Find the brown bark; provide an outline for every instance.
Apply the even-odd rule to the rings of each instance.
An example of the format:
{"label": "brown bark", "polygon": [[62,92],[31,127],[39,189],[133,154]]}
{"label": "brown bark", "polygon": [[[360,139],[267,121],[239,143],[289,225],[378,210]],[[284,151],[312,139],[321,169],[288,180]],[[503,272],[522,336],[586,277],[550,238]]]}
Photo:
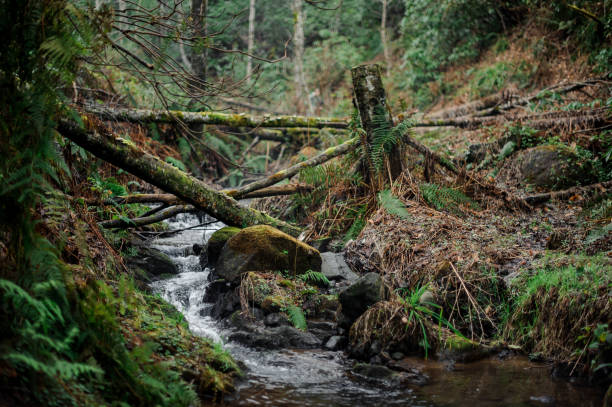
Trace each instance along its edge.
{"label": "brown bark", "polygon": [[297,227],[269,216],[256,210],[242,207],[232,198],[222,193],[213,190],[201,181],[181,171],[169,164],[143,151],[129,141],[113,135],[102,135],[94,131],[86,131],[73,122],[65,120],[61,120],[58,126],[59,133],[98,157],[125,170],[165,191],[175,195],[187,203],[191,204],[228,225],[243,227],[261,224],[266,224],[277,228],[295,237],[302,231]]}

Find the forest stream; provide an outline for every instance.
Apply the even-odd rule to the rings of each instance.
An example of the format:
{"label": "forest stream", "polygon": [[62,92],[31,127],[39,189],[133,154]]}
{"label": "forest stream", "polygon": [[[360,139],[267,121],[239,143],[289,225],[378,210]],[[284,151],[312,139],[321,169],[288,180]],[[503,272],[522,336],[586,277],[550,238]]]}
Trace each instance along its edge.
{"label": "forest stream", "polygon": [[[179,309],[186,318],[193,333],[223,343],[225,348],[246,367],[244,380],[238,384],[236,393],[225,398],[224,406],[378,406],[388,405],[415,406],[580,406],[591,407],[600,406],[602,395],[600,389],[576,385],[565,380],[551,378],[549,365],[530,362],[526,357],[513,355],[505,357],[503,353],[488,359],[466,364],[452,364],[418,358],[408,358],[403,361],[415,366],[430,378],[423,386],[389,386],[382,382],[367,380],[351,372],[352,361],[340,351],[314,350],[256,350],[224,340],[226,329],[208,315],[212,305],[202,300],[208,285],[209,268],[202,269],[197,255],[184,255],[193,244],[205,242],[213,232],[224,225],[220,222],[200,228],[193,228],[171,236],[154,240],[151,246],[168,254],[179,267],[180,273],[174,277],[153,282],[153,290]],[[172,231],[199,225],[201,218],[194,214],[181,214],[166,222]]]}

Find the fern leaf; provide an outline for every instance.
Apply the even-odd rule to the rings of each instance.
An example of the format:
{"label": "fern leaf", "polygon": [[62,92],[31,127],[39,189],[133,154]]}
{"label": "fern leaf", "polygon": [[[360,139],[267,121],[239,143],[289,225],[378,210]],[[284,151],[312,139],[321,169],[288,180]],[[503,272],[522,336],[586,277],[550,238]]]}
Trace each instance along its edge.
{"label": "fern leaf", "polygon": [[409,218],[409,214],[405,206],[401,200],[393,195],[389,189],[381,191],[378,195],[378,200],[380,204],[388,213],[399,217],[405,219]]}
{"label": "fern leaf", "polygon": [[292,305],[287,308],[287,313],[291,322],[294,326],[296,328],[303,331],[307,331],[307,325],[305,317],[301,308],[294,305]]}
{"label": "fern leaf", "polygon": [[302,281],[317,285],[318,286],[329,286],[330,282],[326,276],[323,273],[309,270],[303,274],[299,277]]}

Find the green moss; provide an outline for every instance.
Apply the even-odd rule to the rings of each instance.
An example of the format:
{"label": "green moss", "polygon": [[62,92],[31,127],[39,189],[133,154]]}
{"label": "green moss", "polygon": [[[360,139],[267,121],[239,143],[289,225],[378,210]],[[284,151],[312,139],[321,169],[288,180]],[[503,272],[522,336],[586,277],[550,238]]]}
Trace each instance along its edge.
{"label": "green moss", "polygon": [[278,295],[272,295],[264,298],[261,304],[261,308],[265,311],[270,312],[278,312],[285,308],[287,302],[285,297]]}
{"label": "green moss", "polygon": [[226,226],[214,232],[209,239],[207,243],[207,251],[208,261],[214,264],[217,260],[225,243],[233,236],[238,233],[242,229],[236,227]]}

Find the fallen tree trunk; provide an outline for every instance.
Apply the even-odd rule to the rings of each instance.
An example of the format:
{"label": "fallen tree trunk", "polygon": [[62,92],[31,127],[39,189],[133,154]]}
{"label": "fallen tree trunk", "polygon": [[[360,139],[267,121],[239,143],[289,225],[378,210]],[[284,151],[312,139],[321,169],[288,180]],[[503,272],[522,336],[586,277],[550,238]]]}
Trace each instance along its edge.
{"label": "fallen tree trunk", "polygon": [[595,190],[605,191],[608,189],[612,188],[612,181],[608,181],[584,186],[579,186],[560,191],[531,195],[523,198],[526,202],[532,205],[539,204],[552,200],[558,199],[560,200],[569,198],[575,195],[589,193]]}
{"label": "fallen tree trunk", "polygon": [[581,111],[554,112],[537,115],[514,115],[502,116],[470,117],[453,119],[437,120],[427,120],[415,123],[414,127],[455,127],[469,129],[475,129],[487,125],[510,123],[522,123],[532,128],[539,130],[546,130],[554,128],[573,129],[587,126],[600,125],[610,119],[610,114],[609,109],[593,109],[595,110]]}
{"label": "fallen tree trunk", "polygon": [[301,169],[321,164],[335,157],[349,152],[357,148],[359,144],[359,138],[353,138],[337,146],[329,148],[318,155],[307,160],[285,169],[277,172],[269,177],[253,182],[240,188],[223,191],[228,195],[238,199],[244,198],[249,193],[273,185],[298,173]]}
{"label": "fallen tree trunk", "polygon": [[198,210],[194,205],[179,205],[169,207],[155,214],[132,219],[116,219],[99,222],[98,225],[104,228],[126,228],[143,226],[159,222],[177,215],[177,214],[189,212],[194,212]]}
{"label": "fallen tree trunk", "polygon": [[[184,205],[185,202],[173,194],[130,194],[132,195],[121,196],[108,199],[102,202],[107,205],[136,203],[159,203],[167,205]],[[267,197],[287,195],[291,195],[297,193],[301,193],[310,192],[314,187],[304,184],[297,184],[289,184],[265,188],[244,194],[240,199],[245,199]],[[97,200],[89,199],[85,202],[92,207],[101,203]],[[224,193],[227,191],[220,191]]]}
{"label": "fallen tree trunk", "polygon": [[137,109],[113,109],[88,106],[87,111],[98,116],[102,119],[140,123],[144,122],[165,123],[182,122],[186,124],[197,124],[220,125],[233,127],[270,128],[300,127],[313,128],[348,128],[348,123],[346,119],[294,116],[255,116],[243,114],[230,114],[214,112],[161,111]]}
{"label": "fallen tree trunk", "polygon": [[447,119],[471,115],[479,111],[499,105],[512,99],[514,97],[507,91],[503,91],[475,101],[473,101],[458,106],[437,111],[427,115],[429,120],[438,120]]}
{"label": "fallen tree trunk", "polygon": [[588,86],[592,86],[602,82],[602,78],[593,78],[595,79],[590,79],[580,82],[572,83],[564,86],[560,84],[554,85],[548,88],[544,89],[533,95],[500,105],[488,108],[477,112],[477,116],[487,116],[491,115],[520,106],[524,106],[534,101],[546,98],[550,93],[563,94],[578,90]]}
{"label": "fallen tree trunk", "polygon": [[66,120],[60,120],[58,131],[64,136],[98,157],[125,170],[165,191],[172,193],[186,202],[191,204],[228,225],[242,227],[260,224],[266,224],[277,228],[293,236],[297,236],[301,230],[294,226],[258,211],[240,206],[234,199],[223,193],[215,191],[199,180],[185,173],[155,157],[143,151],[130,142],[117,136],[109,135],[104,136],[94,131],[87,131],[79,127],[76,123]]}

